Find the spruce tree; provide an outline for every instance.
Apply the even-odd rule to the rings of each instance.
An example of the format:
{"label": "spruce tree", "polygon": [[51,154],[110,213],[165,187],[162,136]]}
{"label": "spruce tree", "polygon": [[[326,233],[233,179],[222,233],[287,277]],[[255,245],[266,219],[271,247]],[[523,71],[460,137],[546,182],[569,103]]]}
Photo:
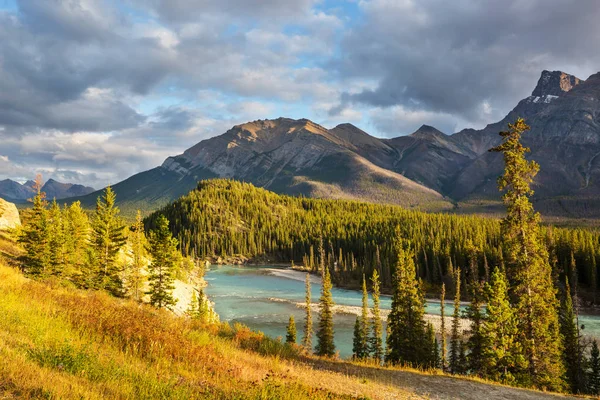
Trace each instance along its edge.
{"label": "spruce tree", "polygon": [[66,263],[66,236],[64,218],[62,211],[55,198],[51,204],[48,214],[49,266],[48,273],[55,276],[66,277],[65,265]]}
{"label": "spruce tree", "polygon": [[324,269],[322,281],[322,288],[319,306],[319,321],[317,335],[317,339],[316,354],[320,356],[331,357],[335,354],[334,334],[333,319],[333,308],[334,304],[331,292],[332,286],[329,270],[326,266]]}
{"label": "spruce tree", "polygon": [[312,349],[313,323],[312,319],[311,298],[311,291],[310,274],[307,273],[305,283],[305,304],[306,310],[304,328],[304,333],[303,337],[302,344],[306,349]]}
{"label": "spruce tree", "polygon": [[446,369],[446,364],[447,352],[446,345],[447,347],[446,338],[445,315],[445,296],[446,292],[444,283],[442,283],[440,298],[440,303],[441,325],[440,331],[441,341],[440,366],[441,369],[444,370]]}
{"label": "spruce tree", "polygon": [[18,241],[23,245],[25,252],[23,259],[22,269],[26,274],[36,276],[42,276],[46,275],[50,259],[49,234],[49,229],[47,205],[45,197],[45,193],[41,191],[42,184],[41,175],[37,175],[34,187],[36,194],[32,200],[33,205],[29,212]]}
{"label": "spruce tree", "polygon": [[117,257],[118,253],[125,243],[124,226],[119,216],[120,212],[119,208],[115,206],[116,196],[109,185],[105,190],[103,195],[98,198],[94,218],[92,222],[92,244],[96,257],[97,262],[98,282],[99,287],[104,289],[118,296],[123,294],[122,281],[120,275],[121,271],[117,261]]}
{"label": "spruce tree", "polygon": [[360,320],[360,325],[361,331],[360,340],[361,358],[367,358],[369,354],[369,318],[368,295],[365,276],[363,273],[362,286],[362,312]]}
{"label": "spruce tree", "polygon": [[94,274],[85,269],[87,256],[89,250],[90,238],[90,224],[89,219],[86,213],[81,207],[81,203],[78,200],[63,210],[66,254],[66,259],[65,274],[69,277],[79,286],[85,286],[84,282]]}
{"label": "spruce tree", "polygon": [[480,281],[476,281],[471,283],[471,300],[466,310],[465,315],[470,321],[470,326],[466,342],[466,346],[468,351],[468,368],[471,373],[477,375],[483,375],[483,367],[482,363],[483,359],[482,355],[484,346],[484,341],[482,332],[482,328],[484,321],[484,317],[482,313],[482,287]]}
{"label": "spruce tree", "polygon": [[143,293],[144,282],[145,280],[144,269],[146,265],[147,251],[147,241],[144,230],[144,226],[140,210],[138,210],[136,216],[136,220],[130,233],[130,242],[132,253],[132,259],[129,266],[128,277],[128,287],[130,294],[135,300],[140,301]]}
{"label": "spruce tree", "polygon": [[460,332],[460,303],[461,269],[456,267],[455,272],[455,281],[454,285],[455,289],[454,308],[452,322],[450,344],[449,367],[450,372],[454,374],[459,373],[462,368],[460,358],[461,345]]}
{"label": "spruce tree", "polygon": [[589,365],[589,369],[587,375],[587,389],[588,393],[595,395],[600,394],[600,352],[597,341],[595,339],[592,343],[592,347],[590,353]]}
{"label": "spruce tree", "polygon": [[583,357],[581,348],[580,339],[578,332],[576,319],[568,277],[565,280],[565,288],[561,304],[561,308],[559,316],[560,322],[560,329],[564,344],[563,353],[563,358],[566,372],[565,376],[568,387],[572,393],[577,393],[581,391],[583,386],[581,381],[582,371],[582,359]]}
{"label": "spruce tree", "polygon": [[364,358],[362,346],[363,341],[361,335],[362,335],[361,324],[361,316],[356,316],[354,328],[353,333],[353,352],[352,359],[360,359]]}
{"label": "spruce tree", "polygon": [[375,269],[371,278],[372,286],[373,307],[372,312],[371,326],[370,349],[371,356],[376,360],[377,364],[381,363],[381,361],[384,355],[383,346],[383,330],[380,309],[380,281],[377,269]]}
{"label": "spruce tree", "polygon": [[166,217],[162,215],[158,217],[155,229],[150,234],[150,248],[151,262],[148,268],[149,272],[148,280],[149,282],[149,290],[145,293],[150,295],[150,304],[158,308],[170,307],[176,304],[177,300],[173,298],[172,291],[174,288],[174,272],[178,258],[177,251],[177,240],[172,237]]}
{"label": "spruce tree", "polygon": [[499,190],[504,191],[503,200],[508,213],[501,223],[502,244],[507,274],[511,283],[513,303],[518,319],[519,342],[523,349],[527,364],[528,371],[534,386],[552,390],[561,390],[563,386],[562,378],[564,369],[561,357],[561,344],[558,317],[558,304],[546,247],[542,240],[539,227],[540,215],[534,211],[530,198],[533,193],[530,186],[539,169],[539,165],[533,161],[526,160],[525,155],[530,150],[522,145],[521,137],[529,128],[523,119],[519,118],[514,124],[509,124],[509,131],[499,133],[503,138],[502,144],[490,150],[504,154],[505,172],[498,180]]}
{"label": "spruce tree", "polygon": [[426,335],[426,327],[424,319],[424,308],[425,304],[419,281],[417,280],[413,254],[409,249],[405,249],[403,244],[399,239],[396,244],[397,250],[397,261],[394,292],[392,299],[391,311],[388,317],[389,334],[387,338],[388,353],[385,361],[392,363],[408,364],[414,367],[420,367],[426,364],[430,356],[431,346]]}
{"label": "spruce tree", "polygon": [[296,326],[295,322],[294,317],[293,315],[290,315],[286,333],[286,343],[293,344],[297,343],[296,342]]}
{"label": "spruce tree", "polygon": [[485,286],[486,316],[481,328],[483,339],[483,347],[481,363],[484,377],[507,384],[515,383],[516,379],[523,371],[525,361],[522,354],[521,347],[517,340],[517,317],[514,312],[509,301],[508,284],[505,273],[497,267],[492,273],[490,280]]}

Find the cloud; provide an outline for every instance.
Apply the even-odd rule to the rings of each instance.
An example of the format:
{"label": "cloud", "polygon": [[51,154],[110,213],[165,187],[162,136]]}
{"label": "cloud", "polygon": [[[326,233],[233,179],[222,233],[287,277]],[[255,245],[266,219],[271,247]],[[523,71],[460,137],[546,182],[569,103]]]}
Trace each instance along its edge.
{"label": "cloud", "polygon": [[513,0],[498,2],[428,0],[414,1],[365,0],[360,2],[365,21],[346,35],[342,44],[342,56],[332,63],[342,76],[349,78],[375,79],[378,83],[375,88],[367,88],[357,93],[345,93],[335,113],[351,102],[380,108],[401,106],[405,109],[449,114],[480,125],[499,119],[534,88],[536,81],[542,69],[561,69],[586,76],[596,71],[600,58],[595,39],[600,37],[600,9],[596,0],[583,0],[575,4],[558,0]]}

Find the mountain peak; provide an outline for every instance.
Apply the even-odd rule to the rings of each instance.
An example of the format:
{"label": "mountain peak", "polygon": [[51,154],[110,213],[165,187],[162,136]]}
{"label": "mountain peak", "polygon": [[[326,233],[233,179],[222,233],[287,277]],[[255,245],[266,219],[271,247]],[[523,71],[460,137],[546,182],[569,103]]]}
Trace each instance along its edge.
{"label": "mountain peak", "polygon": [[442,136],[446,136],[445,134],[434,127],[432,126],[426,125],[424,124],[414,132],[410,136],[421,137]]}
{"label": "mountain peak", "polygon": [[532,96],[542,97],[545,96],[559,96],[571,90],[575,86],[584,81],[572,75],[559,71],[553,71],[543,70],[535,88],[532,93]]}

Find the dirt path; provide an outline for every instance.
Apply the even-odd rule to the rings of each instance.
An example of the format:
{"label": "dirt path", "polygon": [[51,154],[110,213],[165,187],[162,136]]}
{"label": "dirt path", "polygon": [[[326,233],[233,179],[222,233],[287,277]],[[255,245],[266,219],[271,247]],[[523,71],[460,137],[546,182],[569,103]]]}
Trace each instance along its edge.
{"label": "dirt path", "polygon": [[365,366],[333,361],[308,359],[304,361],[316,369],[332,371],[399,388],[411,392],[416,395],[431,399],[490,400],[511,400],[515,399],[538,400],[567,399],[576,397],[546,393],[530,390],[513,388],[499,385],[487,384],[470,380],[439,375],[431,375],[412,371],[396,370]]}

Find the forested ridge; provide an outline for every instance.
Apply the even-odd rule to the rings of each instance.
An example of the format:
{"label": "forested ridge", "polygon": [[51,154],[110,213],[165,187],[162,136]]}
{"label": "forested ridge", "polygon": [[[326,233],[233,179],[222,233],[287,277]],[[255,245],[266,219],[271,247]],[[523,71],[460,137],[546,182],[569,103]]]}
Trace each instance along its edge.
{"label": "forested ridge", "polygon": [[[159,215],[165,215],[170,222],[171,231],[178,240],[183,254],[200,257],[244,255],[251,258],[267,255],[276,260],[287,263],[291,260],[315,269],[318,261],[317,247],[322,236],[327,261],[334,272],[332,279],[338,284],[359,283],[362,275],[371,276],[374,269],[379,269],[384,290],[391,289],[396,259],[396,252],[393,239],[397,232],[400,237],[409,241],[414,252],[418,276],[434,286],[444,283],[452,290],[454,270],[459,267],[464,271],[463,280],[470,283],[478,275],[487,281],[494,267],[503,263],[500,220],[475,216],[428,213],[404,209],[398,206],[375,204],[353,201],[316,199],[279,195],[246,183],[232,180],[214,179],[199,182],[197,189],[146,218],[146,228],[153,228]],[[554,278],[558,282],[564,282],[564,276],[577,280],[587,300],[597,301],[595,294],[598,283],[597,265],[600,251],[600,233],[597,229],[575,228],[560,228],[548,226],[540,228],[548,250]]]}

